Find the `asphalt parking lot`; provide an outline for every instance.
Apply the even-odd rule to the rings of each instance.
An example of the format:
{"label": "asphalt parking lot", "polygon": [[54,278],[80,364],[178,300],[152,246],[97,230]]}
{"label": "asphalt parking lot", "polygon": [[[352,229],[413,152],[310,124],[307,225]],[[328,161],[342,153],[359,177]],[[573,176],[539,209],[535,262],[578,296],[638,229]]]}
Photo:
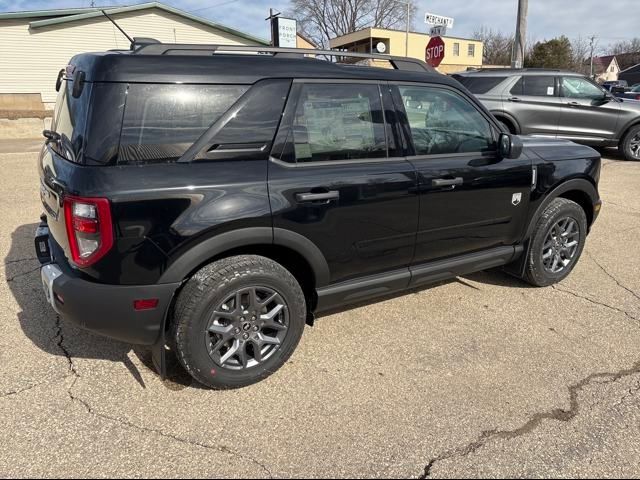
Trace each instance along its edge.
{"label": "asphalt parking lot", "polygon": [[602,172],[601,193],[605,203],[579,266],[565,282],[553,288],[534,289],[498,271],[482,272],[376,304],[322,318],[306,332],[296,353],[285,367],[265,382],[239,391],[214,392],[201,389],[176,365],[163,383],[149,366],[148,352],[89,334],[59,319],[45,303],[31,243],[40,211],[35,153],[0,153],[0,460],[0,476],[99,477],[195,476],[202,477],[524,477],[638,477],[640,466],[640,163],[624,162],[612,152]]}

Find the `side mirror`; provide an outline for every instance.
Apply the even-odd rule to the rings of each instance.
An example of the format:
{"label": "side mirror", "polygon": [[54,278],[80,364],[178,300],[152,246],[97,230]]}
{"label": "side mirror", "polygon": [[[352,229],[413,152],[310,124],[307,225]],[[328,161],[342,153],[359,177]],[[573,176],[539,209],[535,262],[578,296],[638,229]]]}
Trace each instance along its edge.
{"label": "side mirror", "polygon": [[523,150],[523,142],[518,136],[505,133],[501,133],[499,138],[498,145],[498,150],[500,158],[505,159],[515,159],[519,158],[522,154]]}

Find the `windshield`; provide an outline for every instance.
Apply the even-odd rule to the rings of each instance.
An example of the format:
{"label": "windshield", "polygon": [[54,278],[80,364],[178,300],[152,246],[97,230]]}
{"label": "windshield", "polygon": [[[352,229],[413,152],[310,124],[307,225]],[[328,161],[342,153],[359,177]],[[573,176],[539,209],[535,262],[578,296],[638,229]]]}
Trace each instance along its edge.
{"label": "windshield", "polygon": [[637,85],[633,87],[631,91],[635,93],[640,93],[640,85]]}
{"label": "windshield", "polygon": [[50,144],[54,151],[68,160],[75,162],[79,162],[83,147],[86,122],[91,86],[90,82],[85,85],[79,98],[74,98],[72,94],[73,82],[69,80],[63,81],[59,92],[52,122],[52,130],[57,133],[60,137],[59,141],[51,141]]}

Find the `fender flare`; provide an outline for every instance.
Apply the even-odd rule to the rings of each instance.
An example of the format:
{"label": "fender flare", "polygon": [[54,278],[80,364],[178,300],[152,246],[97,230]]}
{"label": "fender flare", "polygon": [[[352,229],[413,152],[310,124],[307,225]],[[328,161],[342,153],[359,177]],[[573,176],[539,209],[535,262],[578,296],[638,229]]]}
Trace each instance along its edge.
{"label": "fender flare", "polygon": [[234,230],[219,234],[204,240],[191,248],[170,264],[168,268],[162,275],[158,283],[166,283],[181,282],[200,266],[213,258],[226,252],[237,248],[264,245],[277,245],[291,249],[303,257],[309,264],[314,274],[316,286],[323,286],[329,283],[329,269],[328,264],[320,249],[307,238],[299,234],[285,229],[266,227],[253,227]]}
{"label": "fender flare", "polygon": [[516,130],[517,135],[521,133],[522,131],[521,127],[519,123],[515,117],[508,113],[504,111],[491,111],[492,115],[499,121],[499,117],[502,117],[506,119],[511,122],[514,126]]}
{"label": "fender flare", "polygon": [[564,193],[577,190],[583,192],[589,196],[591,202],[594,207],[599,200],[599,195],[595,187],[590,181],[583,178],[575,178],[562,183],[549,192],[541,203],[537,208],[532,216],[524,239],[526,240],[530,239],[539,218],[550,203],[555,199],[559,197]]}

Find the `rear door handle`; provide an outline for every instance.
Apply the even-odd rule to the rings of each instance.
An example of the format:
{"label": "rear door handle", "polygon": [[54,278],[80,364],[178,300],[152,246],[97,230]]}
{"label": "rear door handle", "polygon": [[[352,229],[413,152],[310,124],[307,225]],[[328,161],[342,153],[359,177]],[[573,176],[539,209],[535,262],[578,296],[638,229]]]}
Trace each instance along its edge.
{"label": "rear door handle", "polygon": [[569,101],[568,106],[573,107],[579,107],[581,103],[573,101],[575,102],[570,102]]}
{"label": "rear door handle", "polygon": [[520,98],[516,97],[511,97],[507,100],[511,102],[517,102],[515,103],[522,102],[522,100]]}
{"label": "rear door handle", "polygon": [[338,200],[340,196],[339,191],[326,191],[328,192],[314,193],[310,192],[304,193],[300,193],[296,194],[296,200],[300,203],[315,203],[317,202],[328,203],[334,200]]}
{"label": "rear door handle", "polygon": [[432,180],[432,186],[435,187],[453,187],[464,184],[463,183],[463,178],[461,177],[457,177],[453,179],[436,179]]}

